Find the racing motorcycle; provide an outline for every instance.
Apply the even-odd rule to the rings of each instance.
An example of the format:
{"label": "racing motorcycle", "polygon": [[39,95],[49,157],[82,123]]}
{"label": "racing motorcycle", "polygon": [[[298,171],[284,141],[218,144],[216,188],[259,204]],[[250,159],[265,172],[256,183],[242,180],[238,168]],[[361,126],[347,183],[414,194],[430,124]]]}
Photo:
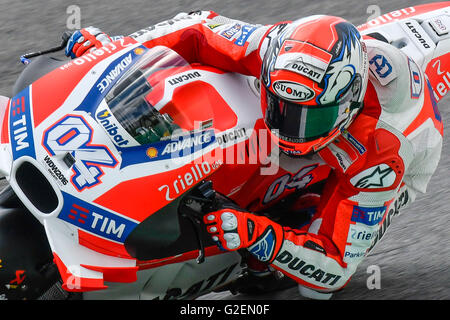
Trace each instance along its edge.
{"label": "racing motorcycle", "polygon": [[[227,72],[199,64],[189,64],[175,52],[165,47],[146,48],[128,36],[73,60],[63,60],[47,55],[65,47],[68,37],[66,33],[61,46],[22,56],[25,67],[14,86],[11,98],[0,97],[0,173],[5,181],[0,197],[0,299],[194,299],[211,291],[225,290],[245,276],[246,252],[223,252],[204,231],[202,216],[228,201],[254,212],[271,212],[290,201],[280,201],[269,207],[266,195],[274,196],[287,182],[282,179],[265,195],[254,183],[262,171],[276,165],[277,152],[265,129],[259,104],[259,84],[256,78]],[[362,34],[387,42],[403,51],[410,59],[411,95],[426,90],[438,115],[437,103],[450,89],[450,6],[443,2],[406,8],[385,14],[358,27]],[[381,75],[390,66],[380,57],[370,62]],[[421,80],[420,73],[425,73],[425,83]],[[301,189],[306,190],[310,187],[306,182]]]}

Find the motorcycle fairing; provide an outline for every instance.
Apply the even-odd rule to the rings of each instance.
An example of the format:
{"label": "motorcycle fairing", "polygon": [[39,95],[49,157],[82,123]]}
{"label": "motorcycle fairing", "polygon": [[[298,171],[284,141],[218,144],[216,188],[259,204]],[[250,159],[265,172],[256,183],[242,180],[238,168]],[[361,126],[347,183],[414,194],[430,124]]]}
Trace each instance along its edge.
{"label": "motorcycle fairing", "polygon": [[[197,117],[201,127],[190,134],[151,145],[122,148],[108,137],[97,119],[98,111],[106,107],[104,98],[113,83],[105,90],[94,90],[102,87],[102,80],[121,64],[123,71],[112,81],[118,81],[137,56],[146,52],[139,45],[122,42],[128,45],[109,52],[105,49],[101,56],[73,60],[37,80],[14,97],[8,112],[2,113],[6,119],[2,124],[9,132],[9,137],[2,134],[3,150],[10,154],[13,169],[6,167],[4,171],[15,191],[44,227],[66,291],[84,291],[106,289],[104,281],[131,282],[136,280],[136,273],[139,268],[153,268],[163,264],[195,258],[198,254],[194,231],[190,225],[174,216],[172,230],[152,225],[152,220],[164,215],[164,209],[189,189],[218,170],[222,164],[222,159],[212,154],[219,146],[211,123],[218,123],[217,127],[227,130],[222,124],[227,124],[232,130],[244,125],[250,133],[255,122],[251,111],[242,111],[242,101],[258,101],[253,93],[236,94],[247,82],[247,78],[223,73],[212,68],[200,67],[195,73],[202,81],[186,81],[172,86],[178,76],[185,80],[186,68],[182,68],[155,87],[155,93],[162,93],[160,107],[168,109],[189,105],[183,116],[188,121],[196,107],[203,106],[203,112]],[[49,184],[48,190],[54,192],[57,204],[50,212],[43,212],[31,202],[15,180],[16,168],[23,163],[30,163]],[[82,171],[75,169],[82,153],[94,152],[103,157],[82,162],[95,179],[89,184],[81,184]],[[201,146],[173,148],[180,152],[163,153],[170,143],[183,145],[185,139],[201,139]],[[128,237],[140,224],[144,231],[153,228],[152,235],[134,236],[124,245]],[[221,253],[210,240],[203,238],[207,245],[206,254],[211,256]],[[81,138],[86,139],[75,148],[62,148]],[[211,102],[216,103],[217,114],[204,107]],[[23,129],[13,127],[23,123],[30,126]],[[222,94],[226,97],[218,107],[217,103]],[[244,142],[248,137],[243,135],[237,142]],[[219,122],[227,117],[231,118],[230,122]],[[198,99],[203,91],[205,99]],[[148,245],[150,241],[156,241],[154,246]],[[54,90],[50,96],[49,87]],[[236,83],[228,88],[231,81]],[[199,134],[208,136],[198,138]],[[169,245],[165,250],[164,243]]]}

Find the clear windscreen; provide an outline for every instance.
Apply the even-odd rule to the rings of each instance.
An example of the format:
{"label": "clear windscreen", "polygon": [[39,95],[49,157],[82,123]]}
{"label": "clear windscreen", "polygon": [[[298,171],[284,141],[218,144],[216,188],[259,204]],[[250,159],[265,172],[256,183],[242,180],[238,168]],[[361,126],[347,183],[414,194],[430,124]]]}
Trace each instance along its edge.
{"label": "clear windscreen", "polygon": [[[173,121],[172,117],[168,114],[161,114],[149,101],[148,96],[156,88],[161,87],[161,83],[168,77],[180,72],[180,69],[187,70],[190,68],[188,63],[179,55],[174,51],[165,47],[159,46],[146,51],[138,61],[126,72],[110,91],[106,97],[106,102],[113,115],[126,131],[140,144],[146,144],[155,142],[168,138],[178,129],[183,129]],[[178,133],[183,130],[178,130]]]}

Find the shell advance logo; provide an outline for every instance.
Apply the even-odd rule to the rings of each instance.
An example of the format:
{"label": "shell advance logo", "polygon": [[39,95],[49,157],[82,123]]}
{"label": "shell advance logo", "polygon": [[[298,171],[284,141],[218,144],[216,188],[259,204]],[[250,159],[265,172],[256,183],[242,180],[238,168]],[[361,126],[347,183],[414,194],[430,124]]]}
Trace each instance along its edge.
{"label": "shell advance logo", "polygon": [[115,60],[111,62],[109,66],[103,72],[98,79],[80,105],[74,111],[83,111],[92,113],[94,112],[111,89],[124,75],[141,57],[148,50],[144,47],[139,45],[139,47],[128,49],[123,49],[128,51]]}
{"label": "shell advance logo", "polygon": [[203,131],[194,132],[186,135],[176,136],[169,139],[153,143],[149,146],[140,146],[127,148],[127,152],[122,152],[122,159],[121,168],[136,164],[152,161],[166,160],[170,159],[174,160],[188,156],[192,156],[197,152],[204,152],[204,149],[218,142],[213,130],[205,130]]}

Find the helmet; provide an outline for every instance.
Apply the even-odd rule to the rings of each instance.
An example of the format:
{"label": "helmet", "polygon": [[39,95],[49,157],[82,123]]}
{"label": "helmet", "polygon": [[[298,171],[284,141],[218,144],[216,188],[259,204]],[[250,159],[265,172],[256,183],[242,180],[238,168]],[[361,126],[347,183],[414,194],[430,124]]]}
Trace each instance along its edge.
{"label": "helmet", "polygon": [[269,42],[263,61],[261,73],[261,105],[265,123],[281,150],[290,155],[304,155],[318,151],[336,138],[341,132],[349,126],[362,107],[362,103],[367,86],[368,72],[367,50],[359,32],[352,24],[341,18],[321,15],[304,18],[289,24],[283,23],[275,26],[267,36]]}

